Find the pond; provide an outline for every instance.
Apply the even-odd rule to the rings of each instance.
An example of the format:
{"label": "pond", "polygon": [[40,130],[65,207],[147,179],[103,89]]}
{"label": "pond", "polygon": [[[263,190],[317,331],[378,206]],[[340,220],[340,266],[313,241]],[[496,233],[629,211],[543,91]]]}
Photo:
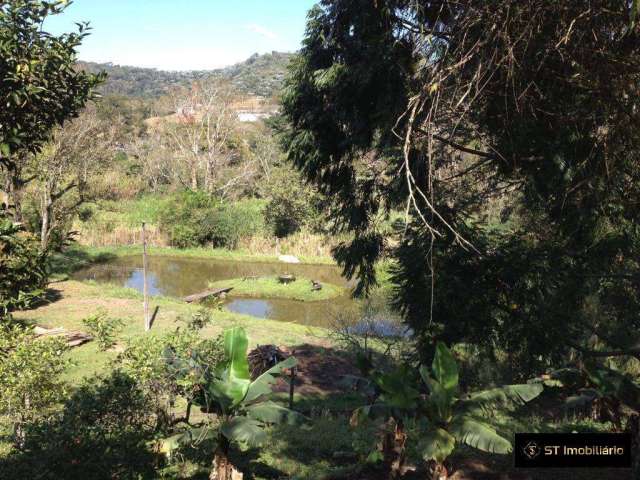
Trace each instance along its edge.
{"label": "pond", "polygon": [[[291,264],[269,262],[252,262],[165,256],[153,256],[148,258],[148,287],[150,295],[160,295],[179,298],[206,290],[210,282],[236,278],[256,276],[273,276],[287,273],[321,282],[330,283],[346,287],[348,283],[341,275],[339,267],[328,265]],[[226,308],[234,312],[262,318],[300,323],[305,325],[329,327],[337,313],[343,310],[352,308],[357,304],[348,296],[346,296],[325,301],[305,302],[283,299],[267,299],[231,297],[226,302]],[[75,274],[74,278],[78,280],[93,280],[97,282],[115,284],[143,292],[142,257],[137,255],[120,257],[104,263],[92,266]]]}

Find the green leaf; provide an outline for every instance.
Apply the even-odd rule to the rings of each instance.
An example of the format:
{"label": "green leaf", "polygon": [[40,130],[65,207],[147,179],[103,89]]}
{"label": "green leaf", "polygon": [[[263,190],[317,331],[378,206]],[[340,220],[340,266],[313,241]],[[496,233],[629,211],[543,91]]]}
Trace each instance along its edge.
{"label": "green leaf", "polygon": [[451,352],[443,342],[438,342],[432,366],[433,373],[435,378],[447,392],[453,395],[457,394],[459,381],[459,376],[457,363]]}
{"label": "green leaf", "polygon": [[426,382],[430,391],[429,395],[426,400],[426,408],[431,421],[438,423],[447,423],[449,420],[452,413],[454,402],[454,397],[448,392],[444,388],[439,382],[426,376]]}
{"label": "green leaf", "polygon": [[235,407],[242,403],[246,396],[249,389],[250,380],[234,379],[227,376],[221,379],[215,379],[210,382],[207,389],[209,393],[220,405],[224,413],[228,413]]}
{"label": "green leaf", "polygon": [[417,447],[422,457],[425,461],[434,460],[439,463],[444,462],[451,454],[455,447],[455,438],[448,432],[441,428],[431,428],[425,432],[420,439]]}
{"label": "green leaf", "polygon": [[224,331],[224,347],[226,356],[229,360],[229,367],[230,377],[235,379],[250,380],[250,375],[249,366],[247,358],[248,340],[245,329],[241,327],[235,327]]}
{"label": "green leaf", "polygon": [[472,447],[489,453],[506,454],[512,452],[512,445],[508,440],[498,434],[492,427],[485,423],[470,417],[462,416],[454,421],[450,426],[449,431],[453,434],[457,441],[464,443]]}
{"label": "green leaf", "polygon": [[578,395],[574,395],[567,397],[564,403],[563,408],[567,410],[570,410],[579,408],[583,408],[592,403],[598,397],[598,393],[592,389],[585,389]]}
{"label": "green leaf", "polygon": [[266,439],[266,434],[260,422],[254,419],[243,417],[235,417],[221,425],[221,431],[224,436],[231,441],[245,443],[250,446],[260,446]]}
{"label": "green leaf", "polygon": [[528,384],[522,384],[510,385],[478,392],[470,395],[469,398],[464,399],[459,402],[459,409],[468,413],[473,412],[479,413],[485,410],[499,406],[504,407],[511,407],[525,404],[540,395],[544,388],[543,383],[532,383]]}
{"label": "green leaf", "polygon": [[416,407],[416,401],[419,397],[419,392],[413,386],[415,379],[411,371],[405,366],[401,366],[388,373],[384,373],[378,372],[372,375],[372,379],[382,392],[379,399],[390,407],[401,409],[411,409]]}
{"label": "green leaf", "polygon": [[305,417],[299,413],[269,401],[270,402],[264,402],[247,408],[247,415],[251,418],[269,424],[281,424],[298,425],[304,423]]}
{"label": "green leaf", "polygon": [[217,436],[217,431],[207,427],[200,428],[196,428],[156,441],[156,449],[158,452],[170,457],[174,451],[184,446],[214,438]]}
{"label": "green leaf", "polygon": [[250,384],[245,401],[248,403],[253,401],[264,395],[271,393],[271,388],[276,379],[283,374],[283,370],[292,368],[297,365],[297,360],[293,357],[288,357],[288,358],[274,366],[261,375],[254,381]]}
{"label": "green leaf", "polygon": [[1,154],[6,157],[9,157],[11,152],[9,144],[3,143],[1,144],[0,145],[0,154]]}

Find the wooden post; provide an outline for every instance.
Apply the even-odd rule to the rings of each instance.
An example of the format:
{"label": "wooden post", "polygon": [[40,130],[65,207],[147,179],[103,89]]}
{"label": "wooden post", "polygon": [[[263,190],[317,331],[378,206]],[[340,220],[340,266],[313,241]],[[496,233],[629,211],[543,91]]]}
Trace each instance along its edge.
{"label": "wooden post", "polygon": [[149,308],[148,294],[147,275],[147,254],[146,241],[145,228],[145,224],[143,221],[142,226],[142,233],[143,255],[143,291],[144,319],[145,331],[149,331],[151,327],[150,323]]}
{"label": "wooden post", "polygon": [[289,396],[289,409],[293,410],[294,402],[294,391],[295,387],[296,371],[296,367],[292,367],[290,371],[290,375]]}

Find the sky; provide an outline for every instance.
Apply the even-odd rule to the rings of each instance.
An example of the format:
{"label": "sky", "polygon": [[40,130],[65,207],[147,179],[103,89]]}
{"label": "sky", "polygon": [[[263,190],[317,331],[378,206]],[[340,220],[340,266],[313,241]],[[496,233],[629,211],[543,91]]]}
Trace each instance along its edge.
{"label": "sky", "polygon": [[44,27],[46,31],[56,34],[73,31],[76,22],[89,21],[93,30],[79,49],[79,60],[172,70],[195,70],[214,69],[243,61],[253,54],[275,51],[297,51],[304,34],[307,13],[317,0],[74,0],[63,14],[50,17]]}

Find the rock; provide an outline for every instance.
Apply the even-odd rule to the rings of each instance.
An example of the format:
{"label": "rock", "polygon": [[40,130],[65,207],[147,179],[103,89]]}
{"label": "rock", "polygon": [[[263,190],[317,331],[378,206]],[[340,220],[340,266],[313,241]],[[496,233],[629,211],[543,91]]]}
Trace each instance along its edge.
{"label": "rock", "polygon": [[290,263],[297,264],[302,262],[296,256],[290,255],[281,255],[278,257],[279,261],[286,263]]}

